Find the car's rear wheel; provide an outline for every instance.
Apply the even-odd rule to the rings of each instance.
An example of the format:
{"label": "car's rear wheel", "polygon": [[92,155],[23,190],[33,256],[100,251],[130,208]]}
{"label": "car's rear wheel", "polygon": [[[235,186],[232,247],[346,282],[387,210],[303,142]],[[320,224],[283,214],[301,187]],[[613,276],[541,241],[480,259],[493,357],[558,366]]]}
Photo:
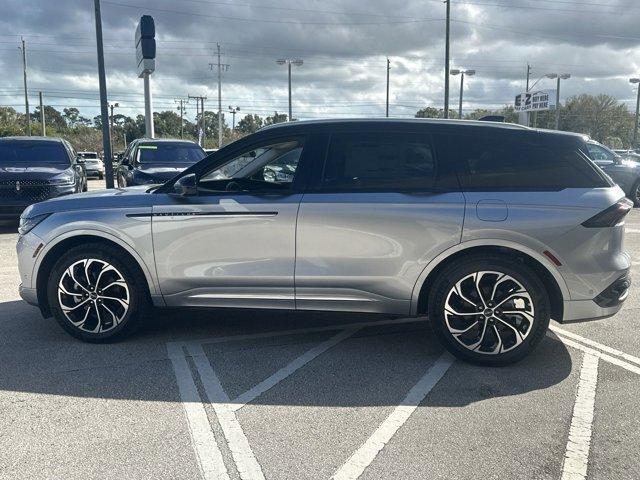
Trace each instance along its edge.
{"label": "car's rear wheel", "polygon": [[550,318],[550,304],[546,289],[534,271],[522,262],[502,255],[475,255],[454,262],[443,269],[433,283],[428,302],[430,320],[436,333],[447,349],[463,360],[482,365],[501,366],[516,362],[531,352],[538,344],[546,333]]}
{"label": "car's rear wheel", "polygon": [[139,325],[149,306],[148,294],[145,288],[146,281],[143,275],[136,266],[124,262],[121,252],[108,245],[83,246],[74,248],[65,253],[54,265],[48,283],[48,299],[52,313],[62,328],[75,337],[85,341],[98,343],[117,340],[129,334]]}

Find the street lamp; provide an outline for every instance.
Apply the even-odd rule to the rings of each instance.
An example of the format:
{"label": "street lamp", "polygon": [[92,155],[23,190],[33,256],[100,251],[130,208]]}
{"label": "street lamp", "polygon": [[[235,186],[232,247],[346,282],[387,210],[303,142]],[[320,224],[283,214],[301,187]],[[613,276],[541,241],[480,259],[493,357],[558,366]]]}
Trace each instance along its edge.
{"label": "street lamp", "polygon": [[549,73],[544,76],[547,78],[553,79],[557,79],[556,98],[555,126],[555,129],[558,130],[559,128],[560,114],[560,80],[570,79],[571,75],[567,73]]}
{"label": "street lamp", "polygon": [[450,72],[451,75],[456,75],[461,74],[460,86],[459,109],[459,118],[462,119],[462,108],[463,100],[464,78],[465,74],[469,76],[473,76],[476,72],[475,70],[471,70],[451,69]]}
{"label": "street lamp", "polygon": [[[639,114],[640,102],[640,85],[638,85],[638,89],[636,105],[635,120],[634,126],[633,141],[634,148],[637,147],[638,123],[639,117],[638,119]],[[632,78],[628,81],[633,84],[640,84],[640,78]]]}
{"label": "street lamp", "polygon": [[289,117],[288,121],[292,121],[292,111],[291,88],[291,65],[300,66],[303,64],[303,60],[299,59],[283,58],[284,59],[279,59],[275,62],[280,65],[288,65],[288,95],[289,113]]}
{"label": "street lamp", "polygon": [[232,134],[235,130],[235,117],[236,113],[240,111],[240,107],[236,106],[234,109],[231,105],[228,108],[232,115]]}

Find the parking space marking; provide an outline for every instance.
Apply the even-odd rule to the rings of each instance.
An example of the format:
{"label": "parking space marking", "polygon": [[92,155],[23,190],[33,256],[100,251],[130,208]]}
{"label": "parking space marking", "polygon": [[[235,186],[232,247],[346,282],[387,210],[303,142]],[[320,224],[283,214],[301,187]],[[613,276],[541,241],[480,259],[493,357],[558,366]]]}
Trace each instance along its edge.
{"label": "parking space marking", "polygon": [[577,391],[563,466],[561,480],[586,480],[594,414],[595,401],[597,382],[599,357],[589,353],[584,353]]}
{"label": "parking space marking", "polygon": [[632,364],[621,359],[602,352],[593,348],[588,347],[580,343],[558,334],[558,340],[566,345],[596,356],[601,359],[634,373],[640,375],[640,367]]}
{"label": "parking space marking", "polygon": [[188,364],[181,346],[174,344],[167,350],[172,363],[178,386],[182,405],[187,419],[187,423],[199,468],[204,480],[229,480],[229,476],[220,450],[212,431],[202,401],[195,384]]}
{"label": "parking space marking", "polygon": [[556,326],[554,325],[549,325],[549,330],[565,337],[567,337],[594,348],[610,354],[640,366],[640,358],[622,351],[594,341],[590,339]]}
{"label": "parking space marking", "polygon": [[246,480],[264,480],[264,474],[252,450],[233,409],[230,400],[201,345],[189,344],[188,349],[192,357],[207,396],[216,414],[241,479]]}
{"label": "parking space marking", "polygon": [[627,233],[640,234],[640,229],[633,229],[625,228],[625,233]]}
{"label": "parking space marking", "polygon": [[550,325],[550,329],[556,333],[565,336],[602,351],[619,357],[629,362],[634,363],[640,366],[640,358],[637,357],[589,339],[574,333],[552,325]]}
{"label": "parking space marking", "polygon": [[336,335],[309,350],[269,377],[256,385],[236,398],[233,402],[232,408],[235,412],[240,409],[268,390],[323,353],[360,330],[357,326],[343,330]]}
{"label": "parking space marking", "polygon": [[375,459],[385,446],[416,409],[426,396],[444,375],[456,359],[446,351],[427,371],[423,377],[412,388],[402,401],[369,438],[332,476],[332,480],[354,480],[360,477],[365,470]]}

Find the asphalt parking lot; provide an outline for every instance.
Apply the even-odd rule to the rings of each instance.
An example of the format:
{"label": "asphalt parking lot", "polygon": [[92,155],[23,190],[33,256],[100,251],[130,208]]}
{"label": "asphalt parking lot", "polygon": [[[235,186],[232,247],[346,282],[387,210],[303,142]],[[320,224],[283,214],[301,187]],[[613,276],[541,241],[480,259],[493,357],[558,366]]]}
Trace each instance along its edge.
{"label": "asphalt parking lot", "polygon": [[[0,478],[224,479],[373,479],[388,478],[411,479],[625,479],[640,478],[640,333],[640,209],[629,215],[625,243],[634,260],[632,275],[635,284],[621,312],[613,318],[571,325],[555,324],[536,352],[515,366],[500,369],[475,367],[453,359],[433,339],[426,320],[357,315],[238,311],[158,311],[146,327],[127,341],[111,345],[88,345],[75,340],[63,332],[52,319],[42,319],[37,309],[19,300],[14,225],[0,228]],[[90,188],[100,188],[100,183],[92,180]]]}

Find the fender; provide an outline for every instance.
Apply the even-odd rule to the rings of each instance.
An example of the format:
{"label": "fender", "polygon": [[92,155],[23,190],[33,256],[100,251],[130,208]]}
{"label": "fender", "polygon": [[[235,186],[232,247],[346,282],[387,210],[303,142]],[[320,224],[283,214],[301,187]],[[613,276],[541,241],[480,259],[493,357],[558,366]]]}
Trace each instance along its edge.
{"label": "fender", "polygon": [[137,262],[146,278],[149,288],[150,293],[152,296],[160,294],[156,279],[148,265],[144,261],[131,245],[120,237],[114,235],[98,229],[87,228],[71,230],[57,236],[54,240],[47,243],[40,253],[33,267],[32,276],[34,285],[37,285],[37,273],[39,272],[42,261],[50,250],[61,242],[67,239],[78,236],[92,236],[102,238],[111,241],[126,250]]}
{"label": "fender", "polygon": [[565,280],[556,267],[543,254],[532,249],[522,244],[502,239],[483,238],[462,242],[445,250],[428,263],[422,271],[414,285],[411,298],[411,306],[410,315],[414,316],[417,315],[419,294],[422,286],[429,275],[438,265],[450,258],[451,255],[474,247],[486,247],[493,246],[509,248],[520,252],[533,258],[543,265],[555,279],[565,300],[570,298],[569,291]]}

